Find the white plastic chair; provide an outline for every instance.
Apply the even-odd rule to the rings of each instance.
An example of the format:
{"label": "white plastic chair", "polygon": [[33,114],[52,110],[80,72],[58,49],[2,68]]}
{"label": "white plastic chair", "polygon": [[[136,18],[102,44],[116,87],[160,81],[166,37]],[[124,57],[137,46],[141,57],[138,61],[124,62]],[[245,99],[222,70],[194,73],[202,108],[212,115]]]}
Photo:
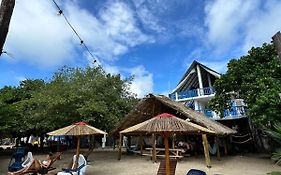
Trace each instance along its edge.
{"label": "white plastic chair", "polygon": [[79,156],[78,165],[76,169],[73,169],[75,165],[74,164],[74,163],[76,159],[76,155],[73,156],[73,164],[71,168],[72,169],[63,169],[63,171],[62,172],[58,172],[57,175],[84,175],[86,171],[87,167],[87,162],[85,158],[82,154],[79,154]]}
{"label": "white plastic chair", "polygon": [[27,154],[27,158],[25,160],[22,164],[22,167],[27,168],[25,167],[30,167],[33,162],[34,158],[33,157],[32,152],[28,152]]}

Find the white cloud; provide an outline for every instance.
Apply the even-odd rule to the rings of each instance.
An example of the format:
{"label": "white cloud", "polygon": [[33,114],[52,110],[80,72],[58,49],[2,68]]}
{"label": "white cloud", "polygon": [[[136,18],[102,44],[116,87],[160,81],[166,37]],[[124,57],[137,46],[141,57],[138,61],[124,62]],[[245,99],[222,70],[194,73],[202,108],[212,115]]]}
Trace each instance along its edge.
{"label": "white cloud", "polygon": [[281,12],[281,1],[277,1],[271,0],[273,1],[265,1],[265,4],[263,10],[258,11],[258,15],[256,18],[252,18],[248,23],[247,28],[246,27],[247,33],[245,38],[244,47],[244,52],[248,51],[251,47],[256,46],[260,46],[262,43],[271,41],[271,37],[276,33],[281,30],[281,24],[280,20]]}
{"label": "white cloud", "polygon": [[16,59],[20,59],[28,61],[41,66],[51,66],[56,64],[60,64],[65,61],[71,61],[71,54],[73,54],[72,50],[74,50],[71,42],[70,41],[72,34],[67,30],[65,30],[66,26],[63,20],[55,15],[54,10],[50,3],[47,1],[40,1],[33,0],[29,1],[21,1],[16,3],[12,18],[11,20],[9,33],[7,39],[7,44],[5,48],[8,51],[14,54]]}
{"label": "white cloud", "polygon": [[242,0],[230,1],[218,0],[213,1],[209,1],[205,7],[206,18],[205,19],[205,24],[208,29],[207,38],[208,36],[208,41],[219,48],[219,50],[223,50],[228,49],[240,39],[241,33],[240,29],[244,29],[241,25],[245,23],[252,13],[257,7],[259,3],[256,3],[259,1],[251,0],[246,1]]}
{"label": "white cloud", "polygon": [[151,10],[148,7],[147,3],[143,1],[144,2],[134,1],[135,5],[137,9],[136,12],[140,20],[147,30],[148,29],[149,29],[158,33],[162,33],[166,31],[166,28],[161,25],[160,24],[159,18],[153,14]]}
{"label": "white cloud", "polygon": [[271,38],[277,31],[281,30],[281,24],[279,18],[281,14],[281,1],[273,0],[269,1],[253,0],[244,1],[244,0],[229,1],[219,0],[215,0],[213,1],[208,1],[205,7],[205,24],[208,29],[207,34],[207,42],[209,42],[217,52],[222,53],[226,53],[233,50],[234,47],[240,46],[240,53],[244,54],[247,51],[254,46],[259,46],[265,42],[270,42]]}
{"label": "white cloud", "polygon": [[152,73],[150,73],[142,66],[138,66],[131,69],[130,70],[132,76],[134,76],[134,80],[132,82],[130,89],[132,93],[137,94],[137,97],[140,98],[141,98],[148,94],[153,92],[153,77]]}
{"label": "white cloud", "polygon": [[[79,56],[76,52],[79,47],[79,41],[73,32],[66,23],[62,16],[56,16],[56,8],[51,1],[22,0],[16,3],[10,26],[10,31],[8,37],[6,50],[14,53],[16,58],[20,59],[41,67],[47,67],[56,66],[68,63],[75,63],[75,59],[81,59],[81,55]],[[100,59],[109,60],[113,60],[124,53],[128,52],[129,48],[145,43],[151,42],[152,38],[141,31],[137,25],[133,11],[124,3],[116,1],[108,1],[106,7],[102,9],[98,12],[98,17],[88,11],[79,7],[75,1],[67,1],[62,3],[64,13],[68,18],[70,22],[93,53],[99,56]]]}

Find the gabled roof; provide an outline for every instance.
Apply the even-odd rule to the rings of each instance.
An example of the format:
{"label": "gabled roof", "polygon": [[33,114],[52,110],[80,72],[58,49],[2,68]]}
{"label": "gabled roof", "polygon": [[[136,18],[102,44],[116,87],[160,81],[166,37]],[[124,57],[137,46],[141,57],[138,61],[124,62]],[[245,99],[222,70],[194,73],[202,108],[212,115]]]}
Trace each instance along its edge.
{"label": "gabled roof", "polygon": [[149,94],[139,102],[133,110],[128,113],[113,132],[113,134],[118,135],[120,131],[145,121],[159,114],[167,112],[176,116],[183,119],[187,119],[192,122],[208,129],[219,135],[226,135],[235,133],[235,131],[213,120],[206,117],[201,113],[193,110],[187,107],[182,103],[174,101],[165,96],[159,95],[161,96],[152,95],[154,94]]}
{"label": "gabled roof", "polygon": [[177,86],[172,92],[173,93],[175,92],[181,87],[185,84],[188,79],[190,75],[196,72],[196,66],[198,65],[212,75],[218,78],[220,78],[221,74],[215,71],[200,63],[195,60],[194,60],[190,66],[187,70],[182,78],[179,82]]}

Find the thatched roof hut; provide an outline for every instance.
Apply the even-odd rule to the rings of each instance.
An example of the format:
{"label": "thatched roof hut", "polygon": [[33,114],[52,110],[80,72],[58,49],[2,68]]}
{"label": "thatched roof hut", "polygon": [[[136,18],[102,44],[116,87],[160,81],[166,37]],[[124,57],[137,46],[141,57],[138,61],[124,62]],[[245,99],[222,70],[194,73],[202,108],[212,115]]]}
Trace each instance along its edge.
{"label": "thatched roof hut", "polygon": [[113,132],[114,135],[119,135],[119,132],[125,129],[142,122],[147,120],[161,113],[167,112],[183,119],[187,119],[192,122],[208,129],[212,131],[218,135],[227,135],[235,133],[235,131],[213,120],[208,118],[201,113],[193,110],[187,107],[182,103],[177,102],[172,100],[165,96],[160,95],[158,96],[151,94],[149,94],[139,102],[133,110],[129,113],[124,118]]}

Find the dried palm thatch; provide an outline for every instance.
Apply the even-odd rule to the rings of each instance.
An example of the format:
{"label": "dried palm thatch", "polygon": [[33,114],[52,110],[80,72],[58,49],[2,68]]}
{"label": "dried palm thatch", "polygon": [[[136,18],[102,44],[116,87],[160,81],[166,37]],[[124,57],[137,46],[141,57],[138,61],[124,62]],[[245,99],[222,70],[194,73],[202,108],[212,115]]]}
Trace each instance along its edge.
{"label": "dried palm thatch", "polygon": [[167,112],[185,120],[187,119],[191,122],[206,128],[212,131],[218,135],[228,135],[237,132],[213,120],[208,118],[201,113],[193,110],[187,107],[182,103],[174,101],[164,96],[158,96],[151,94],[149,94],[139,102],[133,110],[129,113],[124,118],[117,127],[112,133],[117,136],[119,132],[134,125],[138,124],[151,118],[159,114]]}
{"label": "dried palm thatch", "polygon": [[200,133],[214,133],[214,132],[198,125],[184,120],[167,113],[162,113],[148,120],[128,128],[120,132],[122,134],[144,133],[191,133],[195,134]]}
{"label": "dried palm thatch", "polygon": [[47,133],[48,135],[57,136],[65,135],[74,136],[92,135],[103,134],[107,134],[107,133],[103,131],[92,126],[85,124],[87,123],[82,122],[78,122],[78,123],[73,124],[57,130]]}
{"label": "dried palm thatch", "polygon": [[107,134],[107,133],[103,131],[92,126],[85,124],[87,123],[82,122],[78,122],[74,124],[57,130],[47,133],[48,135],[59,136],[64,135],[73,136],[77,136],[77,144],[76,159],[74,163],[75,167],[77,168],[80,151],[80,136],[91,135]]}

